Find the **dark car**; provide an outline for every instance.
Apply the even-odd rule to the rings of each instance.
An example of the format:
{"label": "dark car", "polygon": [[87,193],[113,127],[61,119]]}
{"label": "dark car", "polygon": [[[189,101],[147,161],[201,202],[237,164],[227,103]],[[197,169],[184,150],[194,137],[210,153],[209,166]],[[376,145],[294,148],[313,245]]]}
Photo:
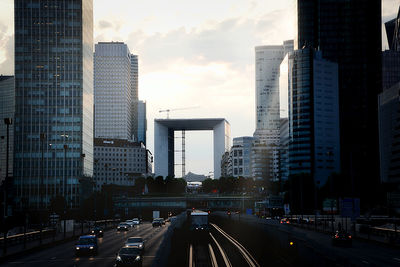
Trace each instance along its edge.
{"label": "dark car", "polygon": [[98,249],[97,238],[95,235],[87,235],[85,236],[81,236],[75,246],[75,252],[76,256],[80,255],[81,254],[90,254],[95,255],[98,253]]}
{"label": "dark car", "polygon": [[91,234],[93,235],[96,235],[98,237],[103,237],[104,235],[103,228],[96,226],[91,230]]}
{"label": "dark car", "polygon": [[126,224],[119,224],[117,227],[117,231],[130,231],[128,230],[132,227],[130,225]]}
{"label": "dark car", "polygon": [[332,244],[338,246],[351,246],[352,244],[352,236],[346,232],[344,231],[336,231],[332,237]]}
{"label": "dark car", "polygon": [[142,251],[139,249],[135,247],[130,247],[126,246],[122,248],[121,248],[117,255],[116,259],[115,266],[142,266]]}
{"label": "dark car", "polygon": [[162,225],[162,223],[160,219],[157,218],[153,220],[152,225],[154,227],[161,227]]}

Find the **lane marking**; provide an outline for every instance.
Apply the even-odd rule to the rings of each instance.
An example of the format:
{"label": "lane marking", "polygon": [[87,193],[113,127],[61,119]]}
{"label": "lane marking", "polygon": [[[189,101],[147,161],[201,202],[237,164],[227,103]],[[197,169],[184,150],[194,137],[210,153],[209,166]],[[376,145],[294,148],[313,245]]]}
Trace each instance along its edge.
{"label": "lane marking", "polygon": [[221,246],[214,237],[211,233],[209,233],[211,237],[217,246],[218,249],[224,261],[226,267],[232,267],[231,263],[225,252]]}
{"label": "lane marking", "polygon": [[188,264],[189,262],[189,267],[193,267],[194,263],[193,265],[193,246],[194,245],[190,244],[189,249],[189,260]]}
{"label": "lane marking", "polygon": [[255,267],[260,267],[260,266],[254,258],[247,250],[247,249],[236,240],[228,234],[215,224],[211,223],[211,225],[223,235],[233,244],[237,247],[239,251],[245,259],[250,266]]}
{"label": "lane marking", "polygon": [[218,265],[214,251],[211,245],[212,244],[208,244],[209,251],[211,258],[212,267],[218,267]]}

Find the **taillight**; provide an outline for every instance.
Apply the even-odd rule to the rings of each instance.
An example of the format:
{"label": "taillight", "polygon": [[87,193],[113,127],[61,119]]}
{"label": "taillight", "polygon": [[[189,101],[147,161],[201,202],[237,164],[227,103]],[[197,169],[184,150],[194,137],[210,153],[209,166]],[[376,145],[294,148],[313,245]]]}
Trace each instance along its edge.
{"label": "taillight", "polygon": [[349,239],[353,238],[351,237],[353,236],[349,235]]}

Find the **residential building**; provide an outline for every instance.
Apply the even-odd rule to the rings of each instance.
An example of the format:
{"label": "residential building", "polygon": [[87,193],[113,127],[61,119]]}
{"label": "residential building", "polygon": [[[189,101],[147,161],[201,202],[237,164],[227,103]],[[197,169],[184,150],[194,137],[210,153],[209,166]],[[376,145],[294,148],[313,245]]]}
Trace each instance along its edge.
{"label": "residential building", "polygon": [[322,186],[326,183],[329,176],[334,172],[339,173],[340,167],[339,113],[338,90],[338,64],[322,59],[322,53],[311,48],[305,48],[300,50],[296,50],[289,54],[289,157],[289,174],[293,175],[302,173],[306,173],[311,175],[315,182],[316,186]]}
{"label": "residential building", "polygon": [[143,145],[146,145],[147,133],[147,128],[146,109],[146,102],[144,101],[139,100],[138,103],[137,108],[138,106],[138,124],[137,133],[138,131],[137,138],[137,142],[141,142],[145,144]]}
{"label": "residential building", "polygon": [[295,49],[300,49],[304,47],[310,47],[322,51],[324,59],[338,63],[339,85],[340,148],[341,172],[342,176],[347,178],[342,188],[353,188],[352,196],[361,197],[361,204],[365,207],[371,206],[377,203],[378,193],[371,197],[371,193],[379,184],[378,119],[378,109],[377,96],[382,91],[381,56],[382,47],[381,37],[381,0],[338,0],[334,1],[318,0],[297,0],[297,27],[298,35],[295,41]]}
{"label": "residential building", "polygon": [[95,138],[111,138],[132,140],[132,133],[132,107],[134,101],[132,94],[133,90],[133,75],[131,54],[127,45],[121,42],[100,42],[95,45],[94,60],[94,88],[95,110]]}
{"label": "residential building", "polygon": [[14,147],[14,180],[17,208],[29,207],[34,208],[48,207],[51,199],[58,195],[64,196],[69,207],[74,208],[78,207],[80,202],[79,195],[80,186],[79,179],[84,176],[92,177],[93,171],[93,0],[60,1],[14,0],[15,58],[15,102]]}
{"label": "residential building", "polygon": [[[14,76],[6,76],[0,75],[0,140],[0,148],[1,146],[0,155],[0,184],[5,180],[7,167],[6,159],[7,139],[7,126],[4,120],[6,118],[11,118],[14,122],[15,104],[15,87],[14,83],[15,81]],[[14,135],[13,124],[9,126],[9,131],[8,150],[9,154],[8,165],[8,169],[9,177],[12,177],[13,169],[13,145]]]}
{"label": "residential building", "polygon": [[100,191],[103,184],[113,184],[123,186],[133,186],[137,177],[150,175],[152,171],[152,160],[151,155],[143,144],[129,140],[123,139],[114,139],[94,138],[94,154],[95,158],[94,173],[94,179],[96,186],[96,190]]}

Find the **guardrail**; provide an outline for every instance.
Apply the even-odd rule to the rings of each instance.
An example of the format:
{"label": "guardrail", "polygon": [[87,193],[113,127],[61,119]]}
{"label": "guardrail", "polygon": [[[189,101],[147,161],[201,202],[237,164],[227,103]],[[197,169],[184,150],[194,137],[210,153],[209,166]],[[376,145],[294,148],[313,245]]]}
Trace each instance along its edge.
{"label": "guardrail", "polygon": [[[35,240],[39,240],[41,238],[45,238],[52,237],[55,233],[56,229],[45,229],[41,231],[35,231],[24,233],[14,235],[6,237],[6,239],[7,245],[11,245],[18,244]],[[0,242],[1,246],[4,246],[4,237],[0,237]]]}

